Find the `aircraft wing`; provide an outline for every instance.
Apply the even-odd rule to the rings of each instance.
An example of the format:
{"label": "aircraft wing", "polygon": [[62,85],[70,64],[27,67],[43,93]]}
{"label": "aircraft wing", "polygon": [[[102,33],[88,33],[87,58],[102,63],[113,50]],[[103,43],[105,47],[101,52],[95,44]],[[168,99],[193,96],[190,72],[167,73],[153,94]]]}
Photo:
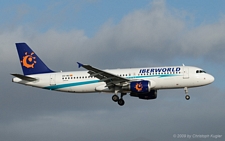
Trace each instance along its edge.
{"label": "aircraft wing", "polygon": [[116,74],[112,74],[110,73],[99,69],[91,66],[91,65],[82,64],[78,62],[77,61],[79,69],[81,67],[82,67],[88,70],[88,74],[89,72],[90,76],[93,76],[97,78],[101,81],[105,82],[107,85],[105,86],[111,87],[109,86],[119,85],[123,85],[124,82],[128,82],[131,80],[129,79],[115,75]]}

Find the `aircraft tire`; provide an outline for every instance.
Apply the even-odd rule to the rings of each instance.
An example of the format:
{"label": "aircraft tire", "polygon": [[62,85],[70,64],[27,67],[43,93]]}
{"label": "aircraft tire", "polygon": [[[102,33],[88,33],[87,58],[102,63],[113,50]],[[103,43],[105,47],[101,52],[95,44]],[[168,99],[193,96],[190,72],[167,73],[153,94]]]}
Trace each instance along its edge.
{"label": "aircraft tire", "polygon": [[123,99],[119,99],[118,102],[119,105],[122,106],[126,103],[125,102]]}
{"label": "aircraft tire", "polygon": [[187,94],[185,97],[186,100],[189,100],[190,98],[189,94],[188,96]]}
{"label": "aircraft tire", "polygon": [[118,95],[114,95],[113,94],[112,99],[114,102],[118,102],[119,100],[119,99]]}

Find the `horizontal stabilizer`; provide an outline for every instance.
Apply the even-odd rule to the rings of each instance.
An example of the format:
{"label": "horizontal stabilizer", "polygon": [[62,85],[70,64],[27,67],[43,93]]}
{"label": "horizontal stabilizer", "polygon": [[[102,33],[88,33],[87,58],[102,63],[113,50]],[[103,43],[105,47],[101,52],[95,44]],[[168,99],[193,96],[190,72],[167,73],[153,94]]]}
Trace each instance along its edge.
{"label": "horizontal stabilizer", "polygon": [[28,81],[36,81],[38,79],[31,77],[26,76],[19,74],[10,74],[12,75],[23,80]]}

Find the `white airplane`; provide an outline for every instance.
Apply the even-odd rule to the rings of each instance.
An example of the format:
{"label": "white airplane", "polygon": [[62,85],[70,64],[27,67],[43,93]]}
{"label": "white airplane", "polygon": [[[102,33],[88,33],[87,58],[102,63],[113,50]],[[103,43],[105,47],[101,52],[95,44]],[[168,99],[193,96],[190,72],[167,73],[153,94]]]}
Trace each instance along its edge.
{"label": "white airplane", "polygon": [[[82,67],[88,71],[59,72],[53,71],[47,67],[37,55],[37,54],[32,51],[26,43],[16,43],[17,50],[24,75],[20,74],[11,74],[15,76],[12,80],[13,82],[21,84],[45,89],[50,90],[54,90],[63,92],[80,93],[88,93],[99,92],[114,93],[112,100],[118,103],[121,107],[124,103],[123,96],[130,92],[130,96],[136,97],[147,100],[157,98],[157,90],[164,89],[171,89],[184,88],[186,96],[185,97],[187,101],[191,98],[188,94],[188,88],[197,87],[207,85],[214,81],[214,77],[206,72],[200,68],[189,66],[179,66],[157,67],[134,68],[124,69],[116,69],[102,70],[89,65],[78,63],[78,68]],[[121,93],[120,97],[119,98],[118,93]]]}

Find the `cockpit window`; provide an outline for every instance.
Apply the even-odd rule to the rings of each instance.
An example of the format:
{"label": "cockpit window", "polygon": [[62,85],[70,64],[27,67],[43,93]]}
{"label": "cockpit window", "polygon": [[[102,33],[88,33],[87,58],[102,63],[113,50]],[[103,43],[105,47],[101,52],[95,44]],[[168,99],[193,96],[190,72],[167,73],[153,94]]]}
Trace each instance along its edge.
{"label": "cockpit window", "polygon": [[207,73],[203,70],[197,70],[196,73]]}
{"label": "cockpit window", "polygon": [[207,72],[202,70],[202,73],[206,73]]}

